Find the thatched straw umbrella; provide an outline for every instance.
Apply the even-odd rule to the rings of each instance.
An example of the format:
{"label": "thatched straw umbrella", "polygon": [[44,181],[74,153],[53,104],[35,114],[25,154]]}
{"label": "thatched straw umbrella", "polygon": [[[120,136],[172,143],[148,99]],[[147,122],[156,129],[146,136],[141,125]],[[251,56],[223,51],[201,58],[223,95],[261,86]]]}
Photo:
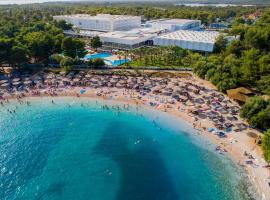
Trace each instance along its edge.
{"label": "thatched straw umbrella", "polygon": [[170,93],[174,92],[173,91],[173,89],[171,88],[165,88],[165,92],[166,91]]}
{"label": "thatched straw umbrella", "polygon": [[85,77],[87,78],[91,78],[93,76],[90,74],[86,74]]}
{"label": "thatched straw umbrella", "polygon": [[93,77],[90,81],[92,82],[90,83],[97,84],[99,81],[100,80],[94,77],[94,79]]}
{"label": "thatched straw umbrella", "polygon": [[4,89],[10,88],[8,87],[10,86],[9,83],[2,83],[0,87]]}
{"label": "thatched straw umbrella", "polygon": [[117,82],[115,86],[118,88],[123,88],[125,86],[123,85],[118,82],[118,84]]}
{"label": "thatched straw umbrella", "polygon": [[133,77],[130,79],[133,83],[137,83],[137,81],[138,83],[137,78]]}
{"label": "thatched straw umbrella", "polygon": [[17,87],[22,84],[20,81],[16,81],[18,82],[12,82],[12,84],[13,86]]}
{"label": "thatched straw umbrella", "polygon": [[133,84],[133,89],[136,90],[137,90],[141,87],[137,84],[135,84],[134,86]]}
{"label": "thatched straw umbrella", "polygon": [[20,78],[16,78],[12,79],[12,82],[17,82],[21,80]]}
{"label": "thatched straw umbrella", "polygon": [[116,80],[117,79],[113,79],[109,81],[111,82],[110,83],[114,86],[115,86],[118,81],[118,79]]}
{"label": "thatched straw umbrella", "polygon": [[80,78],[74,78],[73,81],[74,84],[76,85],[80,85]]}
{"label": "thatched straw umbrella", "polygon": [[29,86],[33,83],[32,82],[31,80],[27,80],[23,82],[24,85]]}
{"label": "thatched straw umbrella", "polygon": [[51,85],[52,84],[52,80],[51,79],[47,79],[43,82],[47,85]]}
{"label": "thatched straw umbrella", "polygon": [[69,85],[71,80],[68,78],[63,78],[62,81],[65,85]]}
{"label": "thatched straw umbrella", "polygon": [[128,84],[127,83],[127,81],[125,80],[120,80],[118,83],[122,85]]}
{"label": "thatched straw umbrella", "polygon": [[0,84],[8,83],[8,80],[2,80],[1,79]]}

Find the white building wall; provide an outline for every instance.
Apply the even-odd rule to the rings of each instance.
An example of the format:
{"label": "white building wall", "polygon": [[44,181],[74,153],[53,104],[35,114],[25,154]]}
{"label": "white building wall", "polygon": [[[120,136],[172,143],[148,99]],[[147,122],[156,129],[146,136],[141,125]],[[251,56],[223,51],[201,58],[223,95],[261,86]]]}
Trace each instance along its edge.
{"label": "white building wall", "polygon": [[154,45],[161,46],[178,46],[185,49],[201,51],[212,52],[214,48],[215,41],[219,34],[218,32],[200,31],[193,31],[182,30],[178,31],[158,36],[153,39]]}
{"label": "white building wall", "polygon": [[102,14],[95,16],[85,15],[55,16],[54,17],[55,20],[64,20],[67,22],[72,24],[77,27],[81,29],[99,31],[114,31],[129,30],[133,28],[139,28],[141,25],[141,17],[132,16],[118,15],[100,15]]}
{"label": "white building wall", "polygon": [[161,46],[178,46],[185,49],[201,51],[212,52],[214,47],[214,43],[207,42],[191,41],[178,40],[165,38],[154,38],[154,45]]}
{"label": "white building wall", "polygon": [[158,20],[146,22],[146,26],[149,27],[161,29],[165,29],[171,32],[177,31],[180,30],[197,30],[199,29],[201,25],[201,21],[199,20],[192,20],[178,19],[164,20],[160,19],[162,20]]}

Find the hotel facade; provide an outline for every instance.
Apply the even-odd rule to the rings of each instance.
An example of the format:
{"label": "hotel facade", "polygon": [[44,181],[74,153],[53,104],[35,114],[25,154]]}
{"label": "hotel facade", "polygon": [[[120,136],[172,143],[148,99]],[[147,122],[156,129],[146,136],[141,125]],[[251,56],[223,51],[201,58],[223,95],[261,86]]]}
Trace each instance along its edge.
{"label": "hotel facade", "polygon": [[106,32],[111,31],[120,31],[129,30],[133,28],[139,28],[141,25],[141,17],[137,16],[118,15],[100,14],[94,16],[82,14],[78,14],[76,15],[68,15],[54,16],[53,18],[58,21],[60,20],[64,20],[69,23],[73,24],[76,27],[83,30],[89,30]]}
{"label": "hotel facade", "polygon": [[103,47],[109,49],[122,49],[127,50],[144,46],[178,46],[182,48],[196,51],[211,52],[214,50],[215,41],[219,35],[219,32],[213,31],[208,31],[200,30],[201,26],[201,20],[179,19],[163,19],[147,21],[144,25],[141,22],[141,17],[135,16],[119,15],[99,14],[95,16],[85,15],[72,15],[54,16],[54,20],[63,20],[74,25],[80,31],[65,31],[65,34],[69,36],[91,38],[98,35],[103,43]]}

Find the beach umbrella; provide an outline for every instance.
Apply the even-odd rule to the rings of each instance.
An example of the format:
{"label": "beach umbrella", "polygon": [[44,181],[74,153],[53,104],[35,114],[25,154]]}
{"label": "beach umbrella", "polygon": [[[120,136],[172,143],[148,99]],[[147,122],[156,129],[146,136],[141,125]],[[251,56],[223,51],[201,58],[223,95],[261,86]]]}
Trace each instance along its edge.
{"label": "beach umbrella", "polygon": [[107,85],[109,87],[113,87],[113,84],[110,82],[108,82]]}
{"label": "beach umbrella", "polygon": [[139,85],[138,84],[134,84],[136,85],[133,85],[133,89],[135,89],[135,90],[139,89]]}
{"label": "beach umbrella", "polygon": [[23,83],[24,85],[28,85],[32,84],[32,81],[28,80],[29,81],[24,81]]}
{"label": "beach umbrella", "polygon": [[243,130],[247,129],[248,126],[246,124],[242,123],[237,123],[236,125],[239,129]]}
{"label": "beach umbrella", "polygon": [[9,84],[7,83],[3,83],[2,85],[1,83],[1,88],[5,88],[9,87]]}
{"label": "beach umbrella", "polygon": [[8,80],[2,80],[1,79],[0,84],[8,83]]}
{"label": "beach umbrella", "polygon": [[51,83],[53,81],[51,79],[47,79],[43,82],[47,83]]}
{"label": "beach umbrella", "polygon": [[34,80],[34,83],[37,84],[42,84],[42,81],[40,80]]}
{"label": "beach umbrella", "polygon": [[125,80],[120,80],[119,83],[120,84],[122,85],[127,84],[127,81]]}
{"label": "beach umbrella", "polygon": [[233,116],[227,116],[227,119],[231,121],[237,121],[239,119],[237,117]]}
{"label": "beach umbrella", "polygon": [[201,104],[205,103],[203,102],[205,101],[201,98],[197,98],[196,100],[195,98],[195,102]]}
{"label": "beach umbrella", "polygon": [[45,77],[48,79],[50,79],[54,78],[54,75],[53,74],[49,74]]}
{"label": "beach umbrella", "polygon": [[12,82],[16,82],[20,81],[20,78],[16,78],[12,79]]}
{"label": "beach umbrella", "polygon": [[38,76],[33,79],[36,81],[41,81],[42,79],[42,77]]}
{"label": "beach umbrella", "polygon": [[70,82],[70,79],[68,78],[63,78],[62,81],[65,82]]}
{"label": "beach umbrella", "polygon": [[162,95],[167,96],[171,96],[172,94],[173,93],[169,92],[164,91],[163,93],[162,91]]}
{"label": "beach umbrella", "polygon": [[74,82],[80,82],[80,79],[78,78],[73,79]]}
{"label": "beach umbrella", "polygon": [[12,85],[17,86],[21,84],[21,82],[19,81],[15,82],[13,82]]}
{"label": "beach umbrella", "polygon": [[166,91],[172,93],[173,91],[173,89],[171,88],[165,88]]}
{"label": "beach umbrella", "polygon": [[112,79],[110,82],[114,84],[116,84],[118,81],[118,79]]}
{"label": "beach umbrella", "polygon": [[131,81],[135,83],[137,83],[137,78],[133,78],[135,77],[131,78]]}
{"label": "beach umbrella", "polygon": [[118,88],[123,88],[123,85],[119,83],[117,83],[116,86]]}

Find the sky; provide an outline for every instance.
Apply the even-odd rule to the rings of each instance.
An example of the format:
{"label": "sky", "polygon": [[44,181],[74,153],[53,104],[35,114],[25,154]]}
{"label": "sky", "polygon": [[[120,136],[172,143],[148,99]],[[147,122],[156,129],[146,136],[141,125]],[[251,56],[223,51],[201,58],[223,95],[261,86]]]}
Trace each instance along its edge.
{"label": "sky", "polygon": [[0,4],[22,4],[37,3],[49,2],[60,1],[69,1],[67,0],[0,0]]}

